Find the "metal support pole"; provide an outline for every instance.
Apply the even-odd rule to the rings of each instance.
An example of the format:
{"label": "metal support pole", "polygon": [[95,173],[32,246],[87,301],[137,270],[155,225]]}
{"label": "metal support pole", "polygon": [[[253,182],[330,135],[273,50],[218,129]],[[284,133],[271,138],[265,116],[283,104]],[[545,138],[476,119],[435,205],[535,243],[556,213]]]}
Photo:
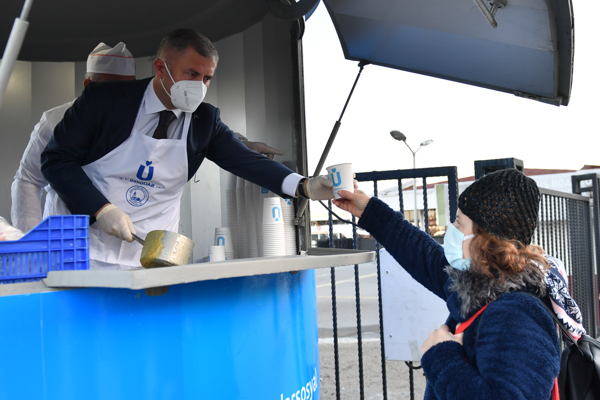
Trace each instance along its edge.
{"label": "metal support pole", "polygon": [[[331,267],[332,307],[332,315],[334,342],[334,353],[335,375],[336,395],[336,399],[340,400],[340,394],[339,361],[338,333],[337,328],[337,315],[336,292],[336,287],[335,268]],[[329,211],[329,247],[333,249],[333,230],[332,215]],[[330,199],[327,206],[332,207],[332,202]]]}
{"label": "metal support pole", "polygon": [[0,108],[1,108],[11,75],[27,31],[29,23],[27,21],[28,15],[32,6],[33,0],[25,0],[20,19],[16,17],[0,64]]}
{"label": "metal support pole", "polygon": [[[417,195],[417,182],[416,178],[417,177],[413,178],[413,184],[414,204],[414,217],[415,227],[419,227],[418,220],[418,216]],[[413,169],[416,169],[416,152],[413,152]]]}
{"label": "metal support pole", "polygon": [[[319,175],[327,158],[329,152],[332,146],[341,125],[341,121],[351,98],[358,81],[365,66],[370,63],[362,61],[358,64],[359,68],[359,71],[353,85],[342,111],[339,118],[336,122],[329,137],[328,141],[323,152],[313,175],[313,177]],[[308,204],[308,199],[303,198],[301,201],[296,215],[295,222],[297,225],[300,222],[300,218],[304,212]]]}

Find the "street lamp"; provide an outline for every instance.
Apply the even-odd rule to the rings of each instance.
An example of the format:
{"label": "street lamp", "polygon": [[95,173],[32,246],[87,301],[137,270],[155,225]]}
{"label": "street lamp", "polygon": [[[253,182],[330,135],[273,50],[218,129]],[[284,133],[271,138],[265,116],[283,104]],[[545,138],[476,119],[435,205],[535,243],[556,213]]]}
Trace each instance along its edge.
{"label": "street lamp", "polygon": [[[399,131],[395,130],[390,132],[390,135],[396,140],[404,142],[409,149],[413,155],[413,169],[416,169],[416,154],[420,149],[421,147],[426,146],[434,142],[431,140],[427,140],[422,142],[417,150],[413,151],[406,141],[406,136]],[[416,176],[413,180],[414,205],[414,221],[416,226],[419,227],[418,222],[418,214],[417,197]],[[426,232],[427,227],[424,227]]]}

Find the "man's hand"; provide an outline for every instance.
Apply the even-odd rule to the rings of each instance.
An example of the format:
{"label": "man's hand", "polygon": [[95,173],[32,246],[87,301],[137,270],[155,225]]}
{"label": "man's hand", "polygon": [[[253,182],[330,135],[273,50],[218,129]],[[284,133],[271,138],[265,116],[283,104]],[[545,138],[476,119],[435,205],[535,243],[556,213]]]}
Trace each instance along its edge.
{"label": "man's hand", "polygon": [[356,188],[356,180],[355,183],[355,193],[346,190],[342,190],[338,191],[338,195],[342,196],[342,199],[333,200],[333,203],[342,210],[347,211],[359,218],[360,218],[370,199],[368,195],[362,191]]}
{"label": "man's hand", "polygon": [[243,141],[243,143],[250,149],[258,153],[267,156],[271,161],[274,157],[274,155],[283,155],[286,153],[270,147],[264,143],[260,142]]}
{"label": "man's hand", "polygon": [[136,233],[131,220],[130,217],[116,206],[112,204],[108,204],[101,209],[96,215],[96,219],[102,230],[107,234],[121,239],[131,243],[133,240],[132,233]]}
{"label": "man's hand", "polygon": [[325,175],[321,175],[313,178],[310,178],[304,182],[304,193],[312,200],[328,200],[334,198],[333,191],[333,183],[329,177]]}
{"label": "man's hand", "polygon": [[451,333],[448,326],[444,324],[437,329],[432,332],[428,338],[423,344],[420,349],[422,355],[424,355],[430,348],[439,343],[450,341],[454,341],[458,343],[462,346],[463,344],[463,340],[464,332],[457,335]]}

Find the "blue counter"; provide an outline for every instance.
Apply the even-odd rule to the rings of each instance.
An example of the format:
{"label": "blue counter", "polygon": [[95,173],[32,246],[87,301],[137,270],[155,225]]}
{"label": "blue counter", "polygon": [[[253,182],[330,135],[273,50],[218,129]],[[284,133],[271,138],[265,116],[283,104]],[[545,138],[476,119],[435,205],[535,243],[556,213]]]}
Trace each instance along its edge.
{"label": "blue counter", "polygon": [[143,290],[90,288],[0,296],[0,342],[3,346],[0,367],[0,399],[55,400],[208,399],[319,400],[319,372],[316,300],[314,270],[304,270],[296,274],[282,273],[204,281],[170,286],[166,295],[148,297]]}

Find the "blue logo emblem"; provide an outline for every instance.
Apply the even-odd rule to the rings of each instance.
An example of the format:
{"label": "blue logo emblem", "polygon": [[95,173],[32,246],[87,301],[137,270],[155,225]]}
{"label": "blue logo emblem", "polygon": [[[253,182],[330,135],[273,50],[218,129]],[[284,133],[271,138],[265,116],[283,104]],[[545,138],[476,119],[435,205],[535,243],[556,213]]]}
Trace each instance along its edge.
{"label": "blue logo emblem", "polygon": [[[331,178],[334,185],[336,187],[340,186],[342,183],[341,177],[339,172],[336,172],[336,170],[334,167],[332,170]],[[334,174],[338,176],[337,177],[338,182],[336,184],[336,180]]]}
{"label": "blue logo emblem", "polygon": [[289,199],[285,199],[285,200],[287,204],[288,205],[292,205],[292,201]]}
{"label": "blue logo emblem", "polygon": [[[279,207],[273,207],[272,211],[272,215],[275,220],[275,221],[279,221],[279,218],[281,218],[281,211]],[[277,217],[276,214],[276,210],[277,212]]]}
{"label": "blue logo emblem", "polygon": [[269,192],[268,191],[266,188],[262,188],[261,186],[261,194],[265,194]]}
{"label": "blue logo emblem", "polygon": [[220,246],[225,246],[225,238],[223,236],[219,236],[217,239],[217,244],[215,245]]}
{"label": "blue logo emblem", "polygon": [[[144,181],[148,181],[152,179],[154,170],[154,167],[150,166],[152,163],[152,161],[146,161],[146,165],[140,165],[136,176],[139,179]],[[146,178],[143,177],[144,169],[145,171],[146,166],[149,166],[149,169]]]}
{"label": "blue logo emblem", "polygon": [[144,205],[148,201],[149,197],[149,192],[142,186],[136,185],[131,187],[127,190],[126,197],[128,203],[135,207],[139,207]]}

